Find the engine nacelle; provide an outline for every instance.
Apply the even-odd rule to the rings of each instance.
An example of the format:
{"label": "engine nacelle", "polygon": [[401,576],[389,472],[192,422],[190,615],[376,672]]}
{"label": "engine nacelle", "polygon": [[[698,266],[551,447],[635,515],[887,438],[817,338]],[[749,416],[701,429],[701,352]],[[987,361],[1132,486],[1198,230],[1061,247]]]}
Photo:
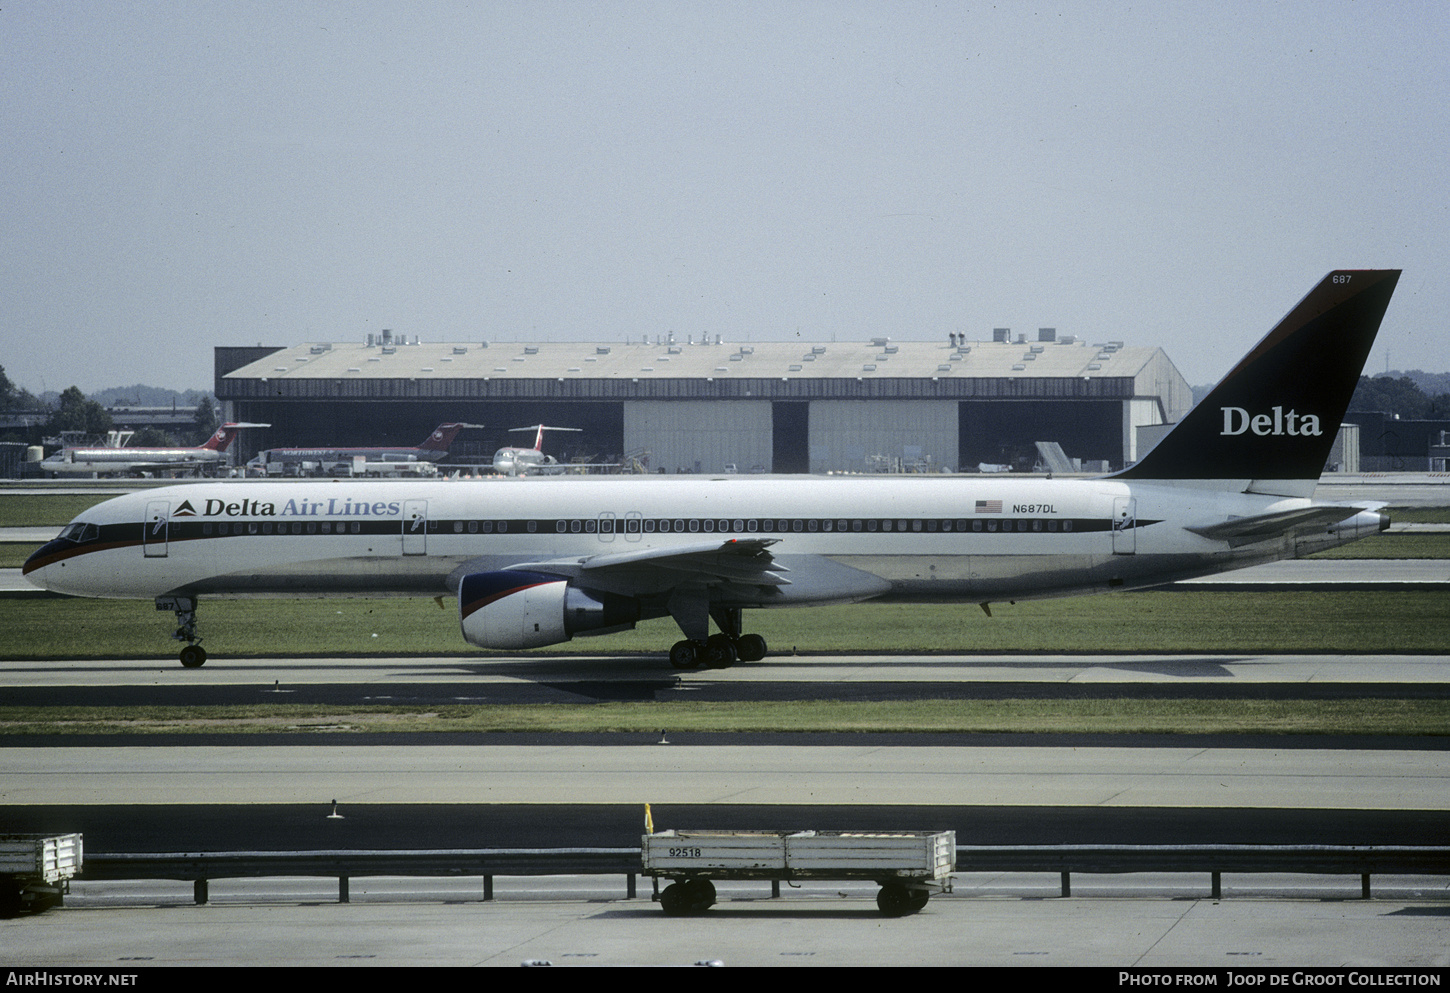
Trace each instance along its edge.
{"label": "engine nacelle", "polygon": [[475,646],[493,649],[516,649],[540,647],[568,641],[577,634],[599,634],[632,628],[641,615],[636,600],[611,594],[585,592],[559,576],[521,571],[500,571],[466,575],[459,586],[460,620],[464,639]]}

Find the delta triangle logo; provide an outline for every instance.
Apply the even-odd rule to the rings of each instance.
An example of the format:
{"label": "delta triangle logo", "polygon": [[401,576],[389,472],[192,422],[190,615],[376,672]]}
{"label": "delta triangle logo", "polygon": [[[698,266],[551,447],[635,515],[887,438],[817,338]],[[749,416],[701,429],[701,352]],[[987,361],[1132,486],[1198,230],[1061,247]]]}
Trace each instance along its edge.
{"label": "delta triangle logo", "polygon": [[177,507],[172,516],[175,517],[196,517],[197,513],[189,500],[185,500]]}

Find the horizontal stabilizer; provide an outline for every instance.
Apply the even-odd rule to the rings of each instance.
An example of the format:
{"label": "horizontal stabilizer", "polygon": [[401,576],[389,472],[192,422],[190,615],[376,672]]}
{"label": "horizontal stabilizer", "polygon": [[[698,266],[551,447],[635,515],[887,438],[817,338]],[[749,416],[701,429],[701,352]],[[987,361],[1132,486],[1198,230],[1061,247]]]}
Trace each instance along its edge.
{"label": "horizontal stabilizer", "polygon": [[1235,546],[1266,540],[1296,531],[1338,523],[1359,514],[1362,508],[1355,506],[1321,505],[1253,516],[1232,518],[1224,522],[1202,526],[1190,526],[1185,529],[1212,540],[1225,540]]}

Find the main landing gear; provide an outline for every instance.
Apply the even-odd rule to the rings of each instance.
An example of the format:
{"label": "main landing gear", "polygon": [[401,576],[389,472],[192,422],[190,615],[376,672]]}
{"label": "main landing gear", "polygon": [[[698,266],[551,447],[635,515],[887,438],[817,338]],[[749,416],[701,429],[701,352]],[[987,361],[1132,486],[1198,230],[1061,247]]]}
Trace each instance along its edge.
{"label": "main landing gear", "polygon": [[738,608],[711,608],[709,614],[721,628],[721,632],[702,639],[689,637],[676,643],[670,650],[670,662],[674,668],[684,670],[699,668],[728,668],[738,661],[753,662],[764,658],[767,652],[766,640],[758,634],[740,634],[742,610]]}
{"label": "main landing gear", "polygon": [[167,596],[156,598],[156,610],[161,611],[169,610],[175,613],[178,626],[172,636],[174,640],[186,642],[179,654],[179,660],[185,668],[199,668],[206,662],[207,654],[200,644],[201,638],[196,629],[196,597]]}

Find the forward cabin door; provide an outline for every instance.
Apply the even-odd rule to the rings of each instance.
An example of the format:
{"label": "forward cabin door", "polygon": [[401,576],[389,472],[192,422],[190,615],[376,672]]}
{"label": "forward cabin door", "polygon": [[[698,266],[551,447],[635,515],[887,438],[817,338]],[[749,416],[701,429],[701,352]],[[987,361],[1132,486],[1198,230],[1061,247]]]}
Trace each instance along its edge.
{"label": "forward cabin door", "polygon": [[427,501],[420,499],[404,500],[403,507],[402,533],[403,555],[425,555],[428,525],[427,512]]}
{"label": "forward cabin door", "polygon": [[162,500],[148,501],[143,529],[143,545],[144,557],[168,557],[169,526],[169,502]]}
{"label": "forward cabin door", "polygon": [[1136,553],[1136,498],[1128,497],[1116,497],[1114,501],[1114,514],[1112,522],[1112,533],[1113,553],[1123,555]]}

